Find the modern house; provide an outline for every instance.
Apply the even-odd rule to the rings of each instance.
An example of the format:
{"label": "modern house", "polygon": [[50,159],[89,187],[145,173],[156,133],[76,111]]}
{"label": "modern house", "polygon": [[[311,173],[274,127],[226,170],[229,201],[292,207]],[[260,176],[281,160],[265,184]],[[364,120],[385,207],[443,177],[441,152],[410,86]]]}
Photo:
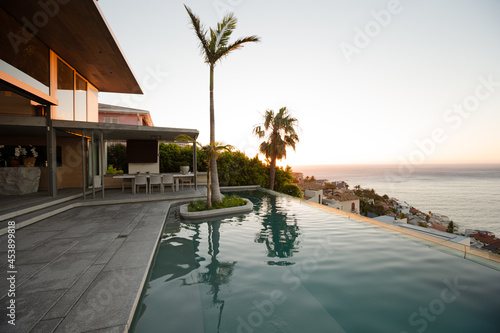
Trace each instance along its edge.
{"label": "modern house", "polygon": [[32,146],[38,154],[34,168],[14,167],[0,167],[0,194],[21,194],[32,191],[34,183],[38,183],[38,189],[47,190],[49,195],[56,196],[59,188],[86,188],[93,185],[97,175],[103,183],[106,166],[104,162],[104,148],[106,140],[132,141],[135,148],[134,158],[136,162],[152,163],[158,159],[158,140],[172,141],[181,133],[197,138],[199,131],[192,129],[153,127],[146,116],[139,118],[143,126],[137,126],[137,114],[135,124],[109,122],[99,123],[98,92],[136,94],[143,93],[127,61],[95,0],[63,1],[48,2],[29,0],[25,1],[0,1],[0,146],[1,158],[12,165],[19,161],[19,147],[26,149],[29,156]]}
{"label": "modern house", "polygon": [[154,126],[151,116],[149,111],[140,109],[130,108],[107,104],[99,103],[98,107],[99,117],[99,122],[103,123],[124,124],[142,126]]}

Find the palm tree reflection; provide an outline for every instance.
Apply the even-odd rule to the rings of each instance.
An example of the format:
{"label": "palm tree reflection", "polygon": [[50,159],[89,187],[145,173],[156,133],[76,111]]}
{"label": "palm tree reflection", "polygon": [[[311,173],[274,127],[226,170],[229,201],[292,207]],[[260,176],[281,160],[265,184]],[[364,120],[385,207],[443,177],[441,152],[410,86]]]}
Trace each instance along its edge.
{"label": "palm tree reflection", "polygon": [[220,229],[221,221],[216,222],[207,222],[208,230],[208,253],[210,256],[210,263],[206,265],[207,271],[198,273],[198,280],[193,283],[188,283],[184,278],[182,285],[187,286],[202,283],[207,283],[210,287],[209,294],[213,295],[211,301],[213,306],[219,306],[218,324],[217,328],[219,332],[225,300],[219,299],[219,294],[222,285],[229,284],[230,278],[233,274],[236,263],[236,261],[230,262],[221,262],[216,258],[219,253],[220,239]]}
{"label": "palm tree reflection", "polygon": [[[275,195],[262,199],[261,210],[259,214],[263,219],[262,223],[263,229],[256,235],[255,242],[266,244],[267,256],[271,258],[288,258],[292,257],[294,253],[298,252],[300,241],[297,239],[300,234],[300,230],[297,224],[297,220],[293,218],[293,223],[289,225],[290,219],[285,211],[279,210],[277,204]],[[268,265],[293,265],[293,262],[283,261],[268,261]]]}

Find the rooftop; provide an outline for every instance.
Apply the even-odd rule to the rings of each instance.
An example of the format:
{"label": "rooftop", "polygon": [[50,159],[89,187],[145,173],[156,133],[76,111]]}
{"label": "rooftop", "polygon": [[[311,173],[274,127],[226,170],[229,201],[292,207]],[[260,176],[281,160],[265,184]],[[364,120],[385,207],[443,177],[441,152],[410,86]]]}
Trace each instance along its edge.
{"label": "rooftop", "polygon": [[[50,15],[45,24],[37,26],[36,36],[44,43],[66,61],[70,63],[74,68],[102,92],[108,92],[142,94],[141,89],[119,45],[99,7],[97,1],[91,0],[81,0],[77,1],[53,1],[54,6],[51,10],[57,7],[57,15]],[[31,21],[35,17],[39,17],[43,14],[48,15],[44,11],[44,6],[40,6],[40,1],[2,1],[0,6],[19,22]]]}

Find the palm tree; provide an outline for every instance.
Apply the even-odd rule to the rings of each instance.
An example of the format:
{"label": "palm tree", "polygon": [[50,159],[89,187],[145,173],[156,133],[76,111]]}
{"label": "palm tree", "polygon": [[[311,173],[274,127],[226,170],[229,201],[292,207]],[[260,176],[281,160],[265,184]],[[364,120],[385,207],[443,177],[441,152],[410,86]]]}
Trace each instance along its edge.
{"label": "palm tree", "polygon": [[208,161],[207,184],[207,207],[212,207],[211,193],[210,184],[210,179],[211,177],[210,172],[211,170],[210,161],[213,157],[213,159],[217,160],[223,152],[230,151],[235,148],[231,145],[225,145],[222,143],[216,142],[203,146],[198,142],[196,142],[193,138],[189,136],[184,134],[179,134],[175,139],[179,141],[187,141],[197,145],[207,155]]}
{"label": "palm tree", "polygon": [[[209,160],[208,166],[207,179],[207,207],[212,207],[211,184],[211,161],[213,160],[217,161],[222,152],[229,151],[233,149],[234,147],[230,145],[224,145],[218,142],[214,142],[210,144],[201,147],[203,151],[205,151]],[[218,179],[217,184],[218,186]]]}
{"label": "palm tree", "polygon": [[292,117],[286,107],[282,107],[276,115],[273,110],[266,110],[266,111],[263,117],[263,123],[254,127],[253,132],[260,138],[267,136],[265,141],[261,142],[259,149],[261,153],[265,155],[270,162],[270,178],[269,189],[273,190],[274,186],[276,167],[276,160],[280,160],[286,157],[286,147],[292,147],[295,151],[295,146],[299,139],[295,129],[298,128],[298,121],[296,118]]}
{"label": "palm tree", "polygon": [[[193,28],[198,39],[202,55],[210,68],[210,84],[209,88],[210,94],[210,145],[214,146],[215,140],[215,127],[214,104],[214,97],[213,93],[214,87],[214,70],[216,63],[231,52],[244,46],[245,43],[261,41],[258,36],[251,36],[237,39],[234,43],[229,44],[229,39],[236,27],[237,20],[233,13],[227,14],[217,25],[215,29],[209,28],[209,39],[206,38],[208,32],[200,22],[200,19],[194,14],[190,8],[184,5],[190,17]],[[219,202],[223,199],[220,191],[216,159],[212,157],[209,164],[211,171],[212,195],[212,202]]]}

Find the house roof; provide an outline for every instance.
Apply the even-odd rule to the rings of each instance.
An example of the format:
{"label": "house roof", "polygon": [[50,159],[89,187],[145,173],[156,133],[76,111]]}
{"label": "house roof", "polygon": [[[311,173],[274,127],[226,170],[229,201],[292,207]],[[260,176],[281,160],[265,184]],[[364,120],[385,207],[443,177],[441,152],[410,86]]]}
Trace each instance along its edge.
{"label": "house roof", "polygon": [[479,233],[469,234],[469,237],[474,238],[480,241],[488,243],[493,243],[497,241],[498,239],[495,237],[488,234],[481,232],[477,232]]}
{"label": "house roof", "polygon": [[[67,62],[102,92],[109,92],[142,94],[142,91],[118,43],[95,0],[80,0],[76,1],[67,1],[63,4],[57,0],[53,2],[58,6],[56,14],[52,15],[47,19],[47,23],[37,28],[36,36],[51,49]],[[20,23],[27,19],[31,21],[42,13],[49,16],[40,5],[38,0],[27,0],[23,1],[1,1],[0,6]]]}
{"label": "house roof", "polygon": [[136,113],[143,114],[149,114],[150,112],[146,110],[140,109],[131,108],[119,106],[100,103],[99,102],[98,109],[99,107],[99,112],[114,113],[129,113],[138,114]]}
{"label": "house roof", "polygon": [[149,111],[140,109],[130,108],[119,106],[99,103],[98,109],[99,113],[125,114],[131,114],[135,115],[137,114],[141,115],[144,120],[145,125],[148,126],[154,126],[151,116]]}
{"label": "house roof", "polygon": [[319,190],[323,189],[323,186],[320,184],[313,182],[304,182],[296,184],[302,191],[309,190]]}
{"label": "house roof", "polygon": [[[89,136],[92,130],[98,133],[102,132],[105,140],[161,140],[169,142],[174,142],[176,137],[181,134],[184,134],[194,138],[198,137],[199,131],[195,129],[191,129],[130,125],[103,123],[74,121],[60,120],[52,120],[53,126],[58,132],[57,136],[65,136],[82,135]],[[0,115],[0,132],[4,135],[19,136],[17,135],[34,136],[46,135],[46,120],[42,117],[8,116],[4,116]]]}
{"label": "house roof", "polygon": [[344,201],[348,201],[359,200],[359,197],[351,193],[338,193],[338,192],[331,195],[327,195],[327,198],[342,202]]}

